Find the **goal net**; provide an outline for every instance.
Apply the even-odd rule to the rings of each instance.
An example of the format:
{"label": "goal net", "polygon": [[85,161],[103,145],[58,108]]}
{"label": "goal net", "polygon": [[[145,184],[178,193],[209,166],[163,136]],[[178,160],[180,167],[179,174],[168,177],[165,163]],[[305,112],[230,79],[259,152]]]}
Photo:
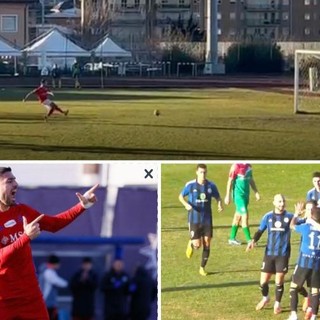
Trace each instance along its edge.
{"label": "goal net", "polygon": [[294,89],[294,113],[320,113],[320,51],[312,50],[295,50]]}

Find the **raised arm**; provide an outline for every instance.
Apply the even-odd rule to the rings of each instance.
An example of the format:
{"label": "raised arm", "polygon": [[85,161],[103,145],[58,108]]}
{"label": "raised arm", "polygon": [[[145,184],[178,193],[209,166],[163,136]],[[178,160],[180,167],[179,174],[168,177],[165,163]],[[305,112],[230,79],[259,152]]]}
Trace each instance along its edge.
{"label": "raised arm", "polygon": [[26,95],[23,100],[24,103],[32,93],[33,95],[36,91],[36,89],[33,90],[26,94]]}
{"label": "raised arm", "polygon": [[[68,225],[78,217],[82,213],[87,209],[91,207],[97,200],[97,199],[94,193],[96,189],[100,186],[97,184],[83,194],[77,193],[76,194],[80,202],[71,208],[56,215],[52,216],[48,215],[44,215],[40,222],[40,229],[45,231],[56,232]],[[36,217],[40,215],[40,213],[30,208],[29,209],[32,217]]]}
{"label": "raised arm", "polygon": [[23,233],[17,240],[3,248],[0,249],[0,266],[4,265],[9,261],[12,256],[13,258],[16,254],[20,254],[17,252],[22,249],[25,245],[29,244],[30,240],[32,240],[37,237],[40,233],[39,221],[43,218],[44,215],[39,215],[39,216],[28,224],[26,219],[24,216],[22,217],[23,221],[23,228],[24,232]]}
{"label": "raised arm", "polygon": [[294,230],[297,224],[299,217],[303,212],[304,208],[304,204],[303,202],[299,202],[295,204],[295,213],[290,223],[290,228]]}

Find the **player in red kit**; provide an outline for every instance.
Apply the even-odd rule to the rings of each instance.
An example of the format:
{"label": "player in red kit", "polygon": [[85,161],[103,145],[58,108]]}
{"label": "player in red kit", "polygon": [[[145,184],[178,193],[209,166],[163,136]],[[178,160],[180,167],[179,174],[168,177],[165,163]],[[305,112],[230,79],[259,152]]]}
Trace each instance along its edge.
{"label": "player in red kit", "polygon": [[47,309],[42,296],[36,275],[32,258],[32,254],[30,242],[39,235],[42,230],[56,232],[69,224],[88,208],[92,206],[97,200],[94,193],[98,185],[93,187],[84,194],[76,193],[79,199],[79,203],[69,209],[54,216],[50,216],[40,213],[28,206],[23,204],[16,204],[15,200],[18,184],[14,175],[9,167],[0,167],[0,320],[49,320]]}
{"label": "player in red kit", "polygon": [[54,102],[48,98],[48,95],[54,95],[46,86],[46,80],[42,78],[40,86],[33,90],[28,93],[23,100],[25,102],[30,95],[32,94],[36,94],[40,103],[44,105],[47,109],[47,113],[44,118],[46,122],[47,121],[49,116],[51,116],[55,110],[56,111],[59,112],[67,116],[69,111],[68,109],[64,111]]}

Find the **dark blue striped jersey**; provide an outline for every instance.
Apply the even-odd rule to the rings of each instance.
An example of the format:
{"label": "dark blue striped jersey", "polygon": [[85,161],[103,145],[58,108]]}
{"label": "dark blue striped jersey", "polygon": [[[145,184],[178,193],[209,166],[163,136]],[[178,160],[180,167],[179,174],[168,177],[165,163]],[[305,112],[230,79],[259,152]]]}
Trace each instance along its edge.
{"label": "dark blue striped jersey", "polygon": [[311,189],[307,192],[306,201],[315,200],[317,203],[319,207],[320,204],[320,192],[319,192],[314,188]]}
{"label": "dark blue striped jersey", "polygon": [[290,256],[290,252],[291,248],[290,243],[291,232],[290,227],[290,223],[293,217],[293,214],[285,211],[281,214],[275,214],[273,210],[264,215],[261,221],[259,229],[263,233],[266,229],[268,233],[267,238],[267,243],[265,253],[268,256]]}
{"label": "dark blue striped jersey", "polygon": [[302,235],[300,250],[298,261],[298,266],[305,268],[312,269],[320,271],[320,224],[316,227],[311,224],[307,222],[307,223],[295,226],[295,230]]}
{"label": "dark blue striped jersey", "polygon": [[212,225],[212,218],[211,199],[215,198],[217,201],[220,197],[219,191],[214,183],[207,180],[205,182],[203,185],[199,184],[196,180],[192,180],[186,184],[184,188],[181,193],[182,197],[188,196],[188,203],[193,207],[188,213],[188,222],[195,224],[201,223],[200,224]]}

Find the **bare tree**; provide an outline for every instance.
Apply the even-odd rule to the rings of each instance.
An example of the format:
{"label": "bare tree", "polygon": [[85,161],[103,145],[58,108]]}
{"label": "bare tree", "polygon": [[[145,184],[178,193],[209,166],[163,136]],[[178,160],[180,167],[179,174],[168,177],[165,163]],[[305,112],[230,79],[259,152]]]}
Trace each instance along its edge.
{"label": "bare tree", "polygon": [[75,33],[81,38],[82,42],[88,45],[92,44],[98,40],[104,35],[109,32],[110,26],[113,17],[114,9],[114,0],[81,0],[81,24],[75,27]]}

